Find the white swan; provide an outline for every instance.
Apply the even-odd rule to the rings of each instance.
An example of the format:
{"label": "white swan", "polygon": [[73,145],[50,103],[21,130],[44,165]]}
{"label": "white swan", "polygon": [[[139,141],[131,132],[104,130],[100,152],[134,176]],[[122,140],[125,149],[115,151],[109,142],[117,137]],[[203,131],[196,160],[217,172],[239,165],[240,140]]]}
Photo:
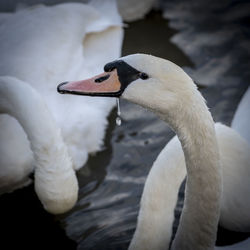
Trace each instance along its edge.
{"label": "white swan", "polygon": [[[231,202],[239,201],[240,207],[243,203],[241,195],[247,193],[243,181],[246,179],[240,179],[242,174],[249,178],[250,174],[248,166],[250,149],[248,145],[236,132],[225,126],[218,124],[215,132],[214,123],[202,97],[193,82],[183,70],[169,61],[147,55],[137,54],[122,58],[109,64],[104,67],[105,73],[84,81],[65,83],[58,86],[58,92],[98,96],[119,96],[143,106],[153,111],[166,121],[177,134],[179,141],[175,138],[165,147],[155,162],[145,186],[142,202],[142,206],[138,220],[136,232],[129,249],[165,249],[170,240],[173,217],[173,210],[176,203],[177,195],[176,191],[184,177],[185,173],[184,164],[187,168],[187,177],[185,201],[179,227],[173,243],[173,249],[213,249],[215,242],[220,209],[224,213],[235,210],[235,206]],[[235,219],[225,216],[225,223],[237,227],[238,220],[242,222],[244,227],[249,227],[249,215],[244,214],[239,220],[239,211],[235,211],[238,213]],[[224,169],[227,165],[232,168],[237,166],[231,166],[229,160],[235,157],[243,161],[239,165],[235,176],[229,176],[234,172]],[[234,148],[231,144],[236,142],[234,155],[227,154],[223,156],[223,150],[219,151],[217,144],[217,137],[219,142],[219,147],[226,151],[229,146],[230,150]],[[240,184],[233,188],[245,191],[237,196],[229,194],[225,199],[225,190],[230,193],[234,184]],[[222,185],[220,163],[226,164],[223,169],[224,185],[223,197],[221,187]],[[181,153],[180,141],[185,154]],[[246,215],[247,222],[242,221]],[[176,171],[176,164],[180,171]],[[169,202],[173,206],[169,208]]]}
{"label": "white swan", "polygon": [[[74,206],[77,200],[78,194],[78,184],[72,162],[70,158],[65,144],[62,138],[60,129],[58,129],[54,120],[43,101],[40,95],[32,88],[27,84],[13,77],[0,76],[0,113],[4,113],[16,118],[23,128],[27,135],[34,156],[35,176],[35,190],[44,207],[48,212],[56,214],[66,212]],[[8,178],[6,181],[4,174],[4,168],[1,172],[1,182],[8,184]],[[19,162],[19,166],[26,165],[24,156],[24,162]],[[10,140],[14,139],[12,134],[7,134]],[[10,156],[15,159],[17,155],[13,154]],[[12,168],[13,166],[5,165],[4,167]],[[13,149],[13,153],[17,152]]]}
{"label": "white swan", "polygon": [[[114,104],[113,100],[99,98],[94,104],[91,98],[63,98],[55,92],[57,82],[63,79],[80,78],[93,74],[107,61],[120,56],[123,30],[120,17],[116,9],[115,1],[109,1],[95,0],[88,4],[74,3],[68,3],[51,6],[45,6],[41,5],[20,9],[14,13],[0,13],[0,52],[1,56],[0,67],[0,75],[6,75],[15,77],[27,83],[40,93],[58,127],[63,131],[63,138],[73,162],[74,169],[78,169],[83,166],[87,159],[88,153],[95,152],[101,148],[107,122],[106,117]],[[20,182],[33,170],[33,156],[25,133],[19,123],[12,117],[5,115],[0,115],[0,190],[6,189],[10,191],[27,183]],[[111,45],[103,49],[103,44]]]}
{"label": "white swan", "polygon": [[248,87],[248,88],[241,100],[238,106],[234,117],[232,121],[231,127],[233,128],[240,133],[241,136],[247,140],[250,145],[250,133],[249,129],[250,119],[250,87]]}

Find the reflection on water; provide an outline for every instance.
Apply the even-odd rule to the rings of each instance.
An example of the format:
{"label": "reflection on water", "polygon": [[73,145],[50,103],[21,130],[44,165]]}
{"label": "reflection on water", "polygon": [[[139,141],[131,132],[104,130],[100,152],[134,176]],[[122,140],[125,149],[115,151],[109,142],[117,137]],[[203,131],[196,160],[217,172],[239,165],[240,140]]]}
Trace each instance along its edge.
{"label": "reflection on water", "polygon": [[164,12],[164,16],[170,20],[169,25],[180,32],[171,37],[171,41],[177,45],[190,59],[194,64],[194,68],[185,68],[195,81],[208,86],[213,86],[203,92],[212,110],[215,121],[221,121],[229,125],[239,100],[249,85],[250,75],[249,67],[250,51],[250,31],[249,27],[250,23],[250,16],[249,11],[250,5],[250,1],[232,0],[224,0],[212,3],[206,0],[194,1],[196,0],[186,1],[180,0],[166,1],[162,0]]}

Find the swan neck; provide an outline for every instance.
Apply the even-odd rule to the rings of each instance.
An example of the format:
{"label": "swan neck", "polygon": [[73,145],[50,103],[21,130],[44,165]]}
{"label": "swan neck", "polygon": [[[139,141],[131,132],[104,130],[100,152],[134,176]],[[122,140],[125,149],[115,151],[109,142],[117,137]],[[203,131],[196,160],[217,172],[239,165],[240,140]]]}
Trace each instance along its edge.
{"label": "swan neck", "polygon": [[0,77],[0,113],[5,113],[17,119],[27,136],[34,156],[35,178],[35,190],[44,207],[48,212],[56,214],[65,212],[72,208],[77,199],[78,187],[76,176],[72,167],[72,163],[68,153],[67,148],[63,141],[60,131],[47,107],[39,93],[26,83],[19,80],[13,77],[5,76]]}
{"label": "swan neck", "polygon": [[195,101],[193,108],[188,107],[183,109],[183,113],[177,115],[182,119],[173,121],[171,125],[174,129],[181,143],[184,153],[187,171],[187,178],[184,205],[178,229],[175,238],[173,242],[172,249],[213,249],[215,244],[220,207],[221,187],[221,173],[218,149],[213,119],[200,94],[196,93],[198,97]]}
{"label": "swan neck", "polygon": [[39,99],[35,101],[37,102],[33,102],[28,105],[24,102],[16,103],[12,107],[12,109],[9,114],[15,117],[21,125],[26,133],[31,146],[32,152],[34,153],[34,157],[38,160],[41,155],[43,155],[41,151],[45,151],[49,152],[49,148],[53,148],[56,144],[56,143],[61,141],[60,135],[52,116],[47,109],[46,105],[43,104]]}
{"label": "swan neck", "polygon": [[23,128],[28,138],[36,163],[36,168],[43,168],[44,170],[47,168],[49,172],[53,166],[45,164],[45,161],[52,162],[58,162],[57,166],[63,166],[66,168],[71,168],[72,164],[69,159],[68,165],[67,163],[60,164],[63,153],[68,156],[67,149],[62,139],[61,133],[46,105],[40,95],[32,88],[28,84],[21,82],[14,78],[6,77],[0,81],[0,99],[1,113],[6,113],[17,119],[17,120]]}

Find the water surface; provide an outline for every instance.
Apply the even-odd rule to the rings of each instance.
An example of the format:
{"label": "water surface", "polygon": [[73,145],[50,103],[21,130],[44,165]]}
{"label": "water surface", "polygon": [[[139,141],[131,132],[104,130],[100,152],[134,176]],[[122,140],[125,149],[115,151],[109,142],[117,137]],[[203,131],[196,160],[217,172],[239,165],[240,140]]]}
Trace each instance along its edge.
{"label": "water surface", "polygon": [[[134,232],[141,194],[146,177],[154,160],[164,146],[174,135],[164,122],[160,121],[155,115],[131,103],[121,100],[121,106],[122,126],[115,126],[116,110],[111,113],[103,150],[95,155],[90,156],[89,161],[77,174],[80,186],[79,199],[74,209],[62,216],[52,216],[44,211],[34,192],[33,185],[13,193],[0,196],[1,211],[0,215],[1,225],[4,230],[1,236],[2,244],[7,243],[10,248],[21,247],[28,249],[44,248],[79,249],[126,249]],[[245,28],[249,20],[243,9],[245,5],[242,1],[220,2],[214,7],[207,8],[205,1],[188,5],[179,0],[166,4],[166,15],[170,21],[163,19],[161,12],[152,12],[143,20],[131,23],[125,29],[125,36],[123,48],[123,55],[140,52],[151,54],[169,59],[181,66],[193,76],[198,84],[205,85],[211,80],[213,86],[200,88],[207,101],[215,120],[230,125],[234,112],[241,97],[249,84],[249,51],[246,45],[250,39],[249,33]],[[176,214],[180,214],[182,200],[176,208]],[[230,28],[238,39],[229,35]],[[237,41],[240,46],[237,50]],[[183,188],[180,195],[183,197]],[[231,17],[228,13],[234,13]],[[219,15],[224,12],[224,16]]]}

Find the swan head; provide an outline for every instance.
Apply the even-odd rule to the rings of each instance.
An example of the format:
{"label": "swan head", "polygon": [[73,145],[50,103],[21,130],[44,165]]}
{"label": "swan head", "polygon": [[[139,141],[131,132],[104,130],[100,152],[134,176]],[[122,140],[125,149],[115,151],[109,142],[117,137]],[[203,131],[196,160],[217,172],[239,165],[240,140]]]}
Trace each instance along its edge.
{"label": "swan head", "polygon": [[83,81],[65,82],[59,85],[58,86],[58,92],[63,93],[83,95],[94,96],[100,96],[119,97],[123,98],[147,108],[159,114],[164,113],[170,115],[173,110],[178,113],[178,108],[181,108],[187,105],[192,105],[192,97],[196,92],[197,87],[189,76],[178,66],[170,61],[153,56],[144,54],[132,54],[118,59],[112,62],[108,63],[104,66],[104,73]]}

